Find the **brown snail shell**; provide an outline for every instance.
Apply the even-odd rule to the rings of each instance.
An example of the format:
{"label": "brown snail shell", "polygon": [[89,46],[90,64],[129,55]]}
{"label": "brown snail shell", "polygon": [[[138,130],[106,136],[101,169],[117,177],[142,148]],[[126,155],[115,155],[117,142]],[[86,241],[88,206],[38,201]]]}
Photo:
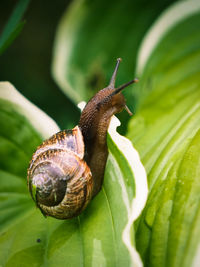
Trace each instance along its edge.
{"label": "brown snail shell", "polygon": [[[71,218],[80,214],[84,209],[86,207],[92,196],[92,190],[93,184],[91,171],[83,159],[84,153],[84,146],[82,134],[78,126],[77,125],[74,129],[61,131],[51,137],[42,143],[42,144],[33,155],[29,168],[28,175],[28,186],[33,198],[35,199],[37,205],[41,210],[44,215],[52,216],[59,219],[64,219]],[[35,187],[36,192],[33,191]]]}

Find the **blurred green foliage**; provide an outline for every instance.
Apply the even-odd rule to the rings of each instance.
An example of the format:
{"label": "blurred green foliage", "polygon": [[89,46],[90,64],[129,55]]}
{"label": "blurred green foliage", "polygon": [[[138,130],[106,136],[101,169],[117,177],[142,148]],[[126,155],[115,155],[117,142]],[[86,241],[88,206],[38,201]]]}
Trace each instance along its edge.
{"label": "blurred green foliage", "polygon": [[[90,14],[96,14],[92,17],[88,16],[79,30],[83,34],[73,33],[81,39],[73,47],[72,55],[74,59],[72,63],[72,70],[66,75],[71,75],[73,79],[79,86],[76,90],[84,90],[88,88],[88,97],[92,95],[95,91],[106,86],[113,68],[116,57],[123,57],[124,61],[123,66],[120,71],[117,82],[119,84],[131,79],[134,75],[134,67],[136,60],[136,56],[138,47],[144,34],[160,12],[174,0],[167,0],[163,1],[155,0],[151,2],[145,0],[141,1],[118,1],[114,3],[103,1],[85,1],[84,5],[90,9]],[[20,92],[53,118],[54,118],[61,128],[71,128],[78,123],[79,115],[79,111],[76,106],[72,104],[70,98],[65,97],[53,80],[51,75],[52,53],[56,30],[60,19],[73,1],[62,0],[57,3],[46,1],[31,1],[28,10],[25,15],[26,24],[20,35],[0,58],[0,81],[11,81]],[[1,2],[0,30],[2,31],[8,19],[8,16],[12,11],[17,1],[13,0]],[[91,66],[97,66],[93,59],[94,55],[101,70],[101,77],[98,76]],[[130,117],[124,112],[119,116],[123,122],[124,132],[126,128],[126,122]],[[127,99],[134,99],[130,88],[127,93]],[[80,69],[86,79],[81,78],[82,84],[78,76]],[[103,66],[98,58],[102,55]],[[80,95],[80,100],[88,100],[87,99]],[[143,9],[143,16],[137,11]],[[80,19],[74,14],[74,20]],[[92,40],[88,46],[87,40]],[[132,101],[131,108],[133,110],[134,106]],[[122,26],[115,27],[115,23]],[[106,22],[109,17],[109,23]],[[84,67],[89,64],[90,67]],[[89,92],[92,88],[92,94]],[[131,42],[127,41],[131,38]]]}
{"label": "blurred green foliage", "polygon": [[20,0],[17,4],[12,13],[0,37],[0,54],[2,54],[4,50],[8,47],[20,32],[22,30],[24,23],[24,21],[21,21],[21,19],[23,15],[26,10],[29,3],[29,0]]}
{"label": "blurred green foliage", "polygon": [[[95,94],[98,90],[107,86],[117,58],[120,57],[123,59],[117,77],[116,86],[124,83],[135,77],[135,68],[137,59],[138,49],[145,34],[160,13],[169,5],[176,1],[172,0],[159,1],[161,0],[155,0],[150,2],[147,0],[137,0],[133,1],[127,0],[106,1],[92,0],[82,1],[73,1],[71,6],[64,14],[61,20],[56,34],[53,67],[53,74],[60,88],[64,91],[66,95],[76,103],[83,100],[86,101]],[[123,93],[125,95],[128,105],[132,111],[136,111],[136,105],[135,90],[140,90],[140,84],[134,85],[126,89]],[[121,133],[125,134],[126,130],[126,123],[131,117],[124,111],[117,115],[123,123],[121,126]]]}
{"label": "blurred green foliage", "polygon": [[[21,93],[57,121],[57,122],[61,128],[72,128],[73,125],[77,124],[80,113],[74,104],[67,98],[63,94],[52,79],[51,71],[52,51],[53,43],[58,22],[64,11],[67,7],[70,1],[63,0],[56,3],[56,9],[54,2],[44,1],[31,1],[27,11],[24,16],[26,23],[21,33],[8,49],[0,56],[0,81],[11,81]],[[6,1],[2,1],[0,8],[0,32],[2,33],[3,30],[13,9],[18,1],[10,0]]]}

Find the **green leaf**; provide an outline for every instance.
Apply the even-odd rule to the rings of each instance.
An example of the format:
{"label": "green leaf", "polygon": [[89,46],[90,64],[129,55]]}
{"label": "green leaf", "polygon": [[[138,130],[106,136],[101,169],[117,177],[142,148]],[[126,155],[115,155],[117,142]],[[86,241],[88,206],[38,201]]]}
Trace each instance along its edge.
{"label": "green leaf", "polygon": [[[117,0],[108,1],[104,0],[100,1],[96,0],[77,0],[72,2],[71,8],[66,11],[58,27],[55,43],[53,65],[53,75],[60,88],[66,93],[66,95],[76,103],[88,99],[95,94],[94,92],[104,87],[110,79],[117,57],[123,57],[124,63],[118,75],[118,82],[119,84],[132,79],[134,71],[138,46],[144,34],[156,17],[164,8],[170,4],[174,0],[161,1],[155,0],[150,3],[146,0],[131,1],[127,0],[123,1]],[[133,107],[133,91],[129,90],[126,93],[128,104]]]}
{"label": "green leaf", "polygon": [[[138,93],[140,103],[137,115],[130,122],[128,136],[133,142],[140,154],[147,172],[150,192],[146,206],[137,224],[136,245],[142,257],[145,266],[192,266],[194,258],[198,259],[200,239],[200,228],[199,224],[200,214],[200,162],[199,158],[200,144],[200,39],[199,31],[200,23],[200,6],[199,1],[185,1],[174,5],[160,17],[145,39],[142,46],[137,69],[142,73],[140,87],[142,92]],[[148,39],[150,47],[149,51],[145,51]],[[169,25],[164,26],[163,21],[169,21]],[[154,34],[159,32],[159,38]],[[149,41],[153,39],[153,45]],[[142,57],[142,51],[146,53]]]}
{"label": "green leaf", "polygon": [[22,17],[26,10],[30,1],[31,0],[20,0],[17,4],[12,13],[2,33],[0,37],[0,53],[1,55],[4,51],[13,41],[21,31],[23,27],[25,22],[21,22]]}
{"label": "green leaf", "polygon": [[[45,114],[32,104],[16,91],[16,90],[9,82],[1,82],[0,85],[0,153],[0,199],[0,232],[2,233],[16,221],[21,220],[25,215],[32,204],[28,195],[27,196],[26,176],[28,164],[33,152],[42,140],[41,136],[48,136],[58,129],[55,123]],[[40,134],[38,131],[38,127],[40,127]],[[28,120],[32,121],[31,125]]]}
{"label": "green leaf", "polygon": [[[35,207],[27,188],[26,181],[26,171],[31,155],[43,138],[59,130],[54,122],[46,115],[18,93],[10,83],[0,83],[0,90],[0,163],[0,263],[4,266],[30,266],[30,261],[33,266],[63,266],[67,265],[76,266],[142,266],[140,258],[134,247],[133,221],[139,216],[145,204],[147,196],[147,187],[146,174],[137,153],[128,140],[116,133],[116,126],[112,125],[108,139],[110,152],[105,174],[105,180],[102,190],[91,202],[85,211],[77,218],[63,221],[52,218],[44,218],[39,209]],[[44,131],[45,126],[48,130]]]}
{"label": "green leaf", "polygon": [[[59,131],[59,128],[55,122],[48,116],[37,107],[20,94],[13,86],[13,85],[8,82],[0,82],[0,99],[8,101],[12,103],[17,109],[19,113],[23,114],[23,116],[25,116],[27,120],[31,122],[31,123],[35,129],[43,138],[47,138],[49,137],[56,132]],[[7,128],[9,125],[8,123]]]}

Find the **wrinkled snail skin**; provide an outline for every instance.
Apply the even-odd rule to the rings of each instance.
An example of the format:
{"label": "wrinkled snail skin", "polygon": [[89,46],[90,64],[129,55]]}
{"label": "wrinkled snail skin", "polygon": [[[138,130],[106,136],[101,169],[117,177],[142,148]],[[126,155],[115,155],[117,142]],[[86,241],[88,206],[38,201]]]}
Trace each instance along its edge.
{"label": "wrinkled snail skin", "polygon": [[41,144],[33,155],[28,169],[28,173],[27,177],[29,190],[33,199],[44,215],[54,217],[58,219],[68,219],[79,215],[86,207],[92,198],[101,190],[108,153],[106,138],[107,138],[107,132],[112,115],[119,112],[124,108],[130,113],[125,103],[124,97],[120,92],[131,83],[137,82],[137,78],[123,85],[118,88],[114,88],[116,75],[121,59],[118,59],[115,69],[110,82],[109,86],[99,91],[87,104],[82,112],[78,126],[70,130],[64,130],[57,133]]}
{"label": "wrinkled snail skin", "polygon": [[[125,104],[125,100],[122,94],[109,97],[114,90],[114,88],[105,88],[98,92],[88,103],[82,113],[80,119],[79,126],[83,134],[86,151],[85,155],[85,159],[92,172],[94,185],[93,190],[93,197],[100,191],[103,182],[104,172],[108,154],[107,141],[106,143],[107,136],[107,132],[110,122],[112,116],[116,113],[120,112],[123,108]],[[90,116],[87,115],[90,114]]]}

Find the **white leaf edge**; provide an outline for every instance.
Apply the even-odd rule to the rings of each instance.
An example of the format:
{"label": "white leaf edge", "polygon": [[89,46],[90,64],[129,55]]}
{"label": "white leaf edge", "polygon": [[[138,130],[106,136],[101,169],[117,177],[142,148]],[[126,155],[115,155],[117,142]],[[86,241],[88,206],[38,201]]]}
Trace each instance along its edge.
{"label": "white leaf edge", "polygon": [[141,75],[150,56],[158,44],[163,38],[171,29],[173,26],[179,23],[184,20],[188,17],[200,11],[200,1],[198,0],[187,0],[185,1],[180,1],[171,5],[171,6],[164,11],[150,28],[150,29],[145,36],[143,40],[139,49],[137,60],[136,72],[139,76]]}
{"label": "white leaf edge", "polygon": [[[134,221],[138,218],[146,204],[148,194],[148,190],[147,177],[145,169],[140,159],[139,155],[137,151],[133,146],[129,139],[119,134],[116,130],[119,125],[120,127],[120,122],[117,117],[113,116],[110,123],[109,127],[108,132],[111,138],[128,162],[132,169],[134,174],[136,188],[135,186],[136,193],[135,191],[135,197],[132,201],[128,210],[130,210],[129,215],[128,221],[125,227],[122,235],[122,239],[124,243],[128,250],[131,257],[132,265],[130,266],[135,266],[139,267],[143,266],[143,264],[139,254],[133,245],[131,239],[131,229],[133,226]],[[83,101],[78,104],[78,106],[82,111],[85,106],[87,104]]]}
{"label": "white leaf edge", "polygon": [[128,162],[134,174],[135,182],[135,197],[132,201],[130,208],[130,212],[128,221],[126,226],[124,229],[122,236],[123,241],[127,248],[131,256],[133,266],[143,266],[141,259],[139,254],[133,245],[131,239],[131,229],[133,226],[134,221],[138,218],[146,204],[148,194],[148,190],[147,177],[145,169],[140,159],[139,155],[137,151],[133,146],[130,140],[123,136],[119,134],[116,130],[117,127],[120,126],[120,122],[117,117],[113,116],[109,127],[108,132],[113,141],[124,156]]}
{"label": "white leaf edge", "polygon": [[200,265],[200,242],[196,250],[196,253],[193,260],[192,267],[199,267]]}
{"label": "white leaf edge", "polygon": [[0,99],[3,99],[8,101],[12,103],[16,106],[17,111],[26,118],[35,129],[41,136],[41,137],[45,139],[50,137],[52,135],[60,130],[59,128],[53,119],[52,119],[44,112],[32,103],[27,99],[20,93],[19,93],[11,83],[6,81],[7,82],[0,82]]}
{"label": "white leaf edge", "polygon": [[[77,0],[73,1],[64,13],[61,19],[57,28],[54,42],[53,53],[53,57],[51,70],[53,78],[59,86],[64,92],[68,92],[68,94],[73,101],[80,102],[80,96],[77,91],[75,91],[65,77],[66,77],[66,73],[69,73],[68,68],[69,67],[67,63],[70,59],[70,54],[72,50],[73,42],[74,42],[73,37],[72,31],[70,27],[72,20],[73,22],[73,31],[74,33],[74,28],[79,27],[80,19],[85,13],[86,6],[82,5],[85,0]],[[78,13],[79,20],[74,20],[74,12],[75,14],[77,9]],[[66,36],[70,36],[71,37],[66,39]],[[81,9],[79,8],[81,5]]]}

